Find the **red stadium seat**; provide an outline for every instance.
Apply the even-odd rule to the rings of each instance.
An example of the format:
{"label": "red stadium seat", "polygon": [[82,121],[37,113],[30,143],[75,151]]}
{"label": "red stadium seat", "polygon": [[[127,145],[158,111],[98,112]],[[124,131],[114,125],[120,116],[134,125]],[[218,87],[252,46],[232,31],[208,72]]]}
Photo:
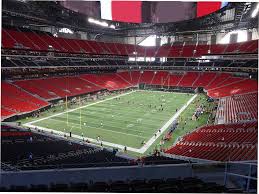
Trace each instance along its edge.
{"label": "red stadium seat", "polygon": [[202,127],[191,133],[186,135],[178,142],[176,144],[166,151],[166,153],[171,154],[184,156],[194,158],[204,159],[208,160],[225,161],[234,161],[253,160],[257,160],[257,138],[258,134],[257,129],[257,122],[250,122],[246,123],[224,124],[219,125],[215,125]]}

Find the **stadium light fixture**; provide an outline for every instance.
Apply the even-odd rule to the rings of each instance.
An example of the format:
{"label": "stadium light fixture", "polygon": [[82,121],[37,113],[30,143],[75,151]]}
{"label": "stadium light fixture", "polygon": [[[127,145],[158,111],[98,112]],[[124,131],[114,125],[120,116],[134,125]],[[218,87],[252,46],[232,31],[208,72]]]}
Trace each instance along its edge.
{"label": "stadium light fixture", "polygon": [[111,24],[110,27],[108,23],[104,21],[100,21],[92,18],[88,18],[88,22],[91,23],[105,27],[108,27],[112,29],[115,29],[115,25]]}
{"label": "stadium light fixture", "polygon": [[67,28],[62,28],[58,31],[62,33],[73,34],[73,31]]}
{"label": "stadium light fixture", "polygon": [[137,55],[137,51],[136,53],[134,50],[133,55]]}
{"label": "stadium light fixture", "polygon": [[251,15],[252,18],[255,18],[259,11],[259,3],[257,3],[257,5],[255,9],[253,11]]}
{"label": "stadium light fixture", "polygon": [[222,44],[229,44],[230,42],[230,35],[233,34],[237,34],[237,42],[243,42],[247,41],[247,31],[245,30],[237,30],[230,32],[225,35],[220,41],[219,43]]}
{"label": "stadium light fixture", "polygon": [[151,35],[146,38],[140,43],[137,45],[144,46],[156,46],[156,36],[155,35]]}
{"label": "stadium light fixture", "polygon": [[113,29],[115,29],[115,25],[110,25],[109,27]]}

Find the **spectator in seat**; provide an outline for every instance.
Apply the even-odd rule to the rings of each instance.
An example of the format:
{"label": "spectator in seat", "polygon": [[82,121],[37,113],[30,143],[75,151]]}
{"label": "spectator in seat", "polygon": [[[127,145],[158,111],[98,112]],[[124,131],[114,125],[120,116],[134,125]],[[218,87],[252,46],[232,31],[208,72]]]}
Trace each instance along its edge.
{"label": "spectator in seat", "polygon": [[32,164],[33,162],[33,155],[30,151],[29,156],[29,160]]}

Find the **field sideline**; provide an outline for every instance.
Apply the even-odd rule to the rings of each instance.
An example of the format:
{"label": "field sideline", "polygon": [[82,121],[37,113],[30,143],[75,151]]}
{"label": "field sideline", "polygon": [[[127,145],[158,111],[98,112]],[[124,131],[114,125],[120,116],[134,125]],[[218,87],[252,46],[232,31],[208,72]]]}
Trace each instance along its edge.
{"label": "field sideline", "polygon": [[[114,96],[109,98],[73,109],[35,120],[24,124],[24,126],[35,128],[36,127],[43,130],[52,131],[59,133],[62,135],[67,134],[68,135],[70,130],[74,136],[72,137],[88,139],[91,143],[101,143],[96,140],[98,135],[104,145],[123,149],[125,145],[129,151],[140,153],[145,153],[150,146],[166,131],[171,124],[188,106],[196,97],[197,95],[181,93],[158,92],[144,91],[133,91],[116,96]],[[145,145],[140,144],[145,141]],[[160,128],[161,132],[157,133]],[[80,120],[80,114],[81,116],[81,123]],[[68,125],[67,122],[67,116],[68,118]]]}

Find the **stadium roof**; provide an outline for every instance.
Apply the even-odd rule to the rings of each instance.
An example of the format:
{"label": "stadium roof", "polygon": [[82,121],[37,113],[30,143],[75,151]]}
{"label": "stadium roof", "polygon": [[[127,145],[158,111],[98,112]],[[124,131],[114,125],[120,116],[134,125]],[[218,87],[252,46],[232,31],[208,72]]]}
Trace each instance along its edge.
{"label": "stadium roof", "polygon": [[[105,20],[94,20],[98,22],[89,22],[89,19],[95,19],[82,14],[69,10],[65,8],[55,1],[27,1],[3,0],[2,17],[2,21],[4,25],[12,25],[25,27],[36,26],[52,26],[62,28],[64,27],[69,28],[75,31],[83,31],[91,33],[102,34],[116,36],[139,36],[155,34],[158,35],[170,35],[180,33],[199,33],[199,31],[211,33],[222,31],[231,31],[237,29],[249,29],[258,27],[258,13],[256,17],[251,17],[252,12],[256,8],[257,3],[246,2],[240,3],[230,3],[225,7],[214,13],[200,18],[196,18],[191,20],[172,23],[158,23],[160,24],[145,23],[140,24],[130,23],[116,22]],[[98,25],[101,23],[106,25]]]}

